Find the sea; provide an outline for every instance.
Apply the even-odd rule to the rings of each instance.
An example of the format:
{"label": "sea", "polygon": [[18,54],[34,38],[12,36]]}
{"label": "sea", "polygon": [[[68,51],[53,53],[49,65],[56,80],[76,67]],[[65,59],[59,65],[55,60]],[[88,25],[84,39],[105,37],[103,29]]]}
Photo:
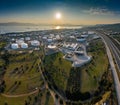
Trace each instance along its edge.
{"label": "sea", "polygon": [[3,34],[15,32],[24,32],[33,31],[46,30],[59,29],[77,29],[75,28],[79,29],[77,28],[82,28],[82,26],[47,26],[49,25],[45,26],[42,25],[38,26],[33,25],[35,26],[25,26],[21,25],[23,26],[13,25],[7,25],[9,26],[5,25],[4,26],[0,26],[0,34]]}

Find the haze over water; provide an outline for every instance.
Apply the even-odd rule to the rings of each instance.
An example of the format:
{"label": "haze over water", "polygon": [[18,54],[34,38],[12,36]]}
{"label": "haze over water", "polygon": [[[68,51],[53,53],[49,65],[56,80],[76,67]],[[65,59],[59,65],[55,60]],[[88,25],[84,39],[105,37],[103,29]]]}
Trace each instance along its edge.
{"label": "haze over water", "polygon": [[11,26],[7,25],[9,26],[0,26],[0,34],[2,34],[14,32],[20,32],[33,31],[46,30],[59,29],[69,29],[82,28],[82,26],[58,26],[46,25],[32,26],[17,26],[15,25]]}

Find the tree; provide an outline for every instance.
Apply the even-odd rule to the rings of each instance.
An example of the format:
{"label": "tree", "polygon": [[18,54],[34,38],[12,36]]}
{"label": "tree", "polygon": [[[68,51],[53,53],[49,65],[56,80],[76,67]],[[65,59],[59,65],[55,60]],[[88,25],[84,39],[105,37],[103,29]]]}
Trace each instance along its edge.
{"label": "tree", "polygon": [[10,55],[6,49],[5,52],[1,57],[1,58],[5,60],[5,65],[8,65],[9,63],[9,59]]}
{"label": "tree", "polygon": [[8,105],[7,101],[6,103],[5,101],[4,105]]}
{"label": "tree", "polygon": [[61,99],[60,99],[60,104],[64,105],[63,104],[63,100]]}
{"label": "tree", "polygon": [[17,83],[17,81],[15,81],[14,84],[15,86]]}
{"label": "tree", "polygon": [[88,69],[84,70],[88,73]]}
{"label": "tree", "polygon": [[55,94],[55,98],[58,99],[58,96],[59,95]]}
{"label": "tree", "polygon": [[18,84],[19,84],[20,86],[21,82],[20,80]]}
{"label": "tree", "polygon": [[37,102],[37,98],[38,99],[36,95],[34,98],[35,102]]}
{"label": "tree", "polygon": [[28,105],[27,101],[25,99],[25,105]]}
{"label": "tree", "polygon": [[28,98],[30,102],[32,99],[29,95]]}

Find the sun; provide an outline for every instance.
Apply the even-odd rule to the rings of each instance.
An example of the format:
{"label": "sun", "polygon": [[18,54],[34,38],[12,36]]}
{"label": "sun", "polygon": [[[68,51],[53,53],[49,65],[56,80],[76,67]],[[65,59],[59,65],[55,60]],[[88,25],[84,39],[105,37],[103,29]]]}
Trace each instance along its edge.
{"label": "sun", "polygon": [[61,12],[60,14],[59,12],[55,14],[55,18],[57,19],[61,19]]}

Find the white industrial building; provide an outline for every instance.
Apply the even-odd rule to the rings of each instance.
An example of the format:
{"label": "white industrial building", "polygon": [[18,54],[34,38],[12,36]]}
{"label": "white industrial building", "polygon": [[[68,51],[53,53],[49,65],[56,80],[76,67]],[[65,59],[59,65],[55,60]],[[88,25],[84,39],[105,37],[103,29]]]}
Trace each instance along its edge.
{"label": "white industrial building", "polygon": [[64,43],[63,46],[63,48],[67,49],[72,50],[72,51],[76,49],[78,45],[77,43]]}
{"label": "white industrial building", "polygon": [[55,38],[53,38],[53,41],[58,40]]}
{"label": "white industrial building", "polygon": [[84,55],[84,51],[75,51],[76,54]]}

